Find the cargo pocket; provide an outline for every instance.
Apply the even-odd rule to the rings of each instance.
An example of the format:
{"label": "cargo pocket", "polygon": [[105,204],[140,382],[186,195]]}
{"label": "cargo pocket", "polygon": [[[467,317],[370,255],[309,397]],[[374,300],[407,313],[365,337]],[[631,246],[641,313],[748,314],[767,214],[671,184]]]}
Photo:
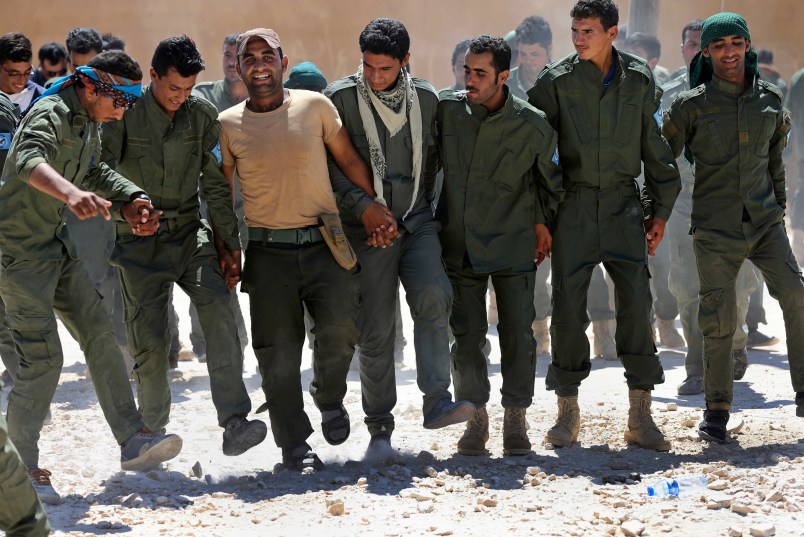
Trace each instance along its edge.
{"label": "cargo pocket", "polygon": [[50,367],[61,367],[63,363],[63,357],[60,344],[57,325],[54,317],[43,315],[27,315],[7,310],[6,323],[12,335],[22,361],[32,365],[44,365]]}
{"label": "cargo pocket", "polygon": [[701,331],[705,337],[716,337],[714,338],[726,337],[729,335],[725,320],[725,311],[722,311],[724,293],[723,289],[714,289],[700,295],[700,300],[698,321]]}

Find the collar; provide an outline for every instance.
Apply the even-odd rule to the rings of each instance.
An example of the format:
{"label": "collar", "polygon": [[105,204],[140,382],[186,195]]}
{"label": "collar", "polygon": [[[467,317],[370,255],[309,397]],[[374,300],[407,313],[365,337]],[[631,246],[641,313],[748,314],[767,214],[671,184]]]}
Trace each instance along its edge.
{"label": "collar", "polygon": [[91,122],[91,121],[86,110],[81,104],[76,91],[76,87],[72,86],[56,94],[56,97],[60,98],[72,114],[71,121],[72,128],[81,128]]}
{"label": "collar", "polygon": [[146,115],[148,120],[163,125],[163,128],[168,129],[172,128],[175,131],[179,131],[190,130],[187,100],[184,102],[176,112],[175,116],[172,120],[162,109],[156,101],[154,97],[150,84],[143,89],[142,96],[135,107],[141,106],[146,108]]}
{"label": "collar", "polygon": [[729,96],[738,97],[744,94],[750,94],[754,92],[757,84],[757,77],[752,77],[752,82],[748,86],[745,91],[741,90],[740,86],[732,82],[720,78],[715,75],[713,75],[710,83],[722,93]]}

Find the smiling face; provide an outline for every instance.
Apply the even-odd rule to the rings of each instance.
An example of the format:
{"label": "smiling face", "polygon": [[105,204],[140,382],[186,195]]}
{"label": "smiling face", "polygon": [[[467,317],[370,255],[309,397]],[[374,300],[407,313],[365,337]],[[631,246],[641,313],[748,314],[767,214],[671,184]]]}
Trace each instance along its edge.
{"label": "smiling face", "polygon": [[703,55],[710,58],[715,76],[719,78],[739,84],[743,82],[745,78],[745,56],[750,47],[750,41],[740,36],[733,35],[711,41],[703,50]]}
{"label": "smiling face", "polygon": [[195,84],[197,75],[192,75],[189,77],[182,77],[175,68],[169,67],[165,75],[160,77],[152,67],[150,71],[150,75],[152,80],[151,89],[155,100],[162,110],[172,119],[177,111],[190,95],[193,87]]}
{"label": "smiling face", "polygon": [[383,91],[391,89],[396,85],[401,69],[405,67],[409,61],[410,53],[406,54],[405,58],[401,61],[396,58],[383,54],[378,54],[366,51],[362,55],[363,72],[366,82],[373,91]]}
{"label": "smiling face", "polygon": [[12,95],[22,92],[25,88],[31,74],[31,63],[26,61],[16,62],[11,60],[7,60],[0,65],[0,90],[7,94]]}
{"label": "smiling face", "polygon": [[279,50],[271,47],[264,39],[257,37],[252,37],[248,42],[245,50],[239,58],[237,69],[248,90],[249,96],[253,98],[268,98],[284,92],[283,79],[284,73],[287,69],[288,57],[284,56],[280,59]]}
{"label": "smiling face", "polygon": [[573,18],[571,26],[573,44],[581,60],[589,60],[593,61],[598,60],[602,63],[606,57],[610,52],[612,45],[618,34],[618,29],[616,25],[612,26],[609,30],[604,29],[600,18],[587,18],[583,19]]}

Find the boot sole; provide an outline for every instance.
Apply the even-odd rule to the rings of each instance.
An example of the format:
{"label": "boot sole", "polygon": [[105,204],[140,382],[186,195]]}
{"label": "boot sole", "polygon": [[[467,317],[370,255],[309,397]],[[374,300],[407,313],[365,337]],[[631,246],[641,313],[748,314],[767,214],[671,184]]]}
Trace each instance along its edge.
{"label": "boot sole", "polygon": [[139,471],[155,467],[163,462],[171,459],[178,455],[182,448],[183,444],[181,437],[177,436],[171,436],[152,447],[138,457],[121,463],[122,470],[129,471]]}
{"label": "boot sole", "polygon": [[238,456],[255,446],[261,443],[267,436],[267,425],[262,422],[254,421],[249,424],[247,430],[235,439],[228,442],[224,439],[222,451],[227,456]]}
{"label": "boot sole", "polygon": [[639,442],[628,433],[625,433],[624,438],[627,444],[639,447],[650,450],[665,452],[671,450],[672,444],[668,441],[659,444],[653,445],[646,445]]}
{"label": "boot sole", "polygon": [[729,443],[728,437],[721,439],[711,435],[702,430],[698,430],[698,435],[701,439],[721,444],[725,444]]}
{"label": "boot sole", "polygon": [[473,417],[476,411],[476,408],[474,404],[468,402],[464,402],[457,405],[452,410],[441,415],[429,422],[424,423],[423,426],[426,429],[437,429],[456,424],[466,422]]}
{"label": "boot sole", "polygon": [[521,456],[528,455],[533,450],[530,448],[515,448],[507,449],[505,447],[503,452],[504,456]]}
{"label": "boot sole", "polygon": [[574,444],[578,442],[577,435],[569,442],[564,441],[566,440],[556,438],[554,437],[546,436],[544,440],[545,444],[551,444],[553,447],[558,448],[570,447]]}
{"label": "boot sole", "polygon": [[470,456],[476,456],[485,454],[487,451],[485,448],[481,450],[466,449],[462,448],[457,448],[457,453],[461,455]]}

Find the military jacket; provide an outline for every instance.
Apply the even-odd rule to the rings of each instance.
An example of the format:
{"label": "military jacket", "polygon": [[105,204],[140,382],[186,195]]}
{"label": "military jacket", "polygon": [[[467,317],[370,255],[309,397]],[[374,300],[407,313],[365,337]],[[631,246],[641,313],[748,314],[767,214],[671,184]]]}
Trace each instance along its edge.
{"label": "military jacket", "polygon": [[17,119],[14,105],[4,93],[0,92],[0,172],[5,162],[7,154],[10,149]]}
{"label": "military jacket", "polygon": [[13,139],[0,182],[0,214],[5,215],[0,221],[0,250],[6,255],[21,259],[63,259],[65,250],[72,257],[76,257],[75,248],[70,238],[68,227],[63,218],[66,208],[66,204],[28,184],[29,174],[38,164],[47,163],[66,179],[82,189],[94,191],[108,200],[128,201],[132,195],[144,191],[101,161],[100,125],[92,121],[80,102],[73,86],[37,102],[23,119]]}
{"label": "military jacket", "polygon": [[[666,113],[670,108],[672,104],[679,95],[690,88],[686,68],[680,76],[669,81],[662,86],[663,93],[662,98],[662,110]],[[693,189],[695,179],[694,168],[693,164],[687,160],[685,156],[681,155],[676,160],[682,184],[682,191],[690,195]]]}
{"label": "military jacket", "polygon": [[643,59],[615,50],[616,65],[614,78],[608,88],[604,87],[600,71],[589,61],[583,61],[574,53],[547,66],[540,74],[534,87],[528,91],[529,102],[544,112],[549,122],[559,133],[559,149],[565,189],[584,187],[596,189],[605,189],[632,183],[640,175],[644,161],[645,195],[649,205],[646,215],[668,219],[680,188],[679,174],[672,154],[660,131],[661,115],[660,108],[661,90],[656,87],[652,73]]}
{"label": "military jacket", "polygon": [[193,87],[192,94],[196,96],[201,97],[212,103],[219,112],[223,111],[240,103],[230,92],[225,80],[218,80],[220,81],[198,83]]}
{"label": "military jacket", "polygon": [[[435,140],[435,120],[438,98],[430,82],[410,77],[420,103],[422,119],[422,158],[420,183],[415,204],[405,221],[400,220],[410,207],[414,190],[412,151],[412,141],[409,120],[393,138],[377,113],[372,109],[381,147],[386,161],[386,176],[383,182],[383,197],[400,226],[412,231],[418,223],[433,220],[431,204],[435,195],[435,176],[438,163],[438,152]],[[371,164],[368,139],[364,129],[357,101],[359,97],[354,75],[332,82],[323,93],[331,99],[337,110],[354,146],[371,171]],[[364,229],[359,217],[373,201],[363,190],[351,183],[329,154],[328,159],[331,182],[339,204],[344,225],[353,233]]]}
{"label": "military jacket", "polygon": [[782,220],[786,201],[784,165],[782,161],[782,154],[790,128],[789,119],[782,105],[782,94],[774,85],[758,79],[743,93],[736,84],[714,77],[711,81],[681,94],[672,106],[662,129],[676,156],[688,147],[695,161],[695,186],[693,194],[692,226],[712,229],[741,231],[746,215],[757,228],[769,222]]}
{"label": "military jacket", "polygon": [[216,231],[230,250],[240,250],[236,217],[233,211],[230,190],[219,163],[212,151],[218,144],[221,127],[217,120],[218,111],[204,98],[190,96],[177,111],[173,120],[159,107],[150,88],[146,88],[138,101],[122,120],[103,125],[103,160],[148,193],[155,208],[163,210],[165,218],[181,217],[193,215],[199,218],[199,175],[203,173],[201,185],[208,204],[209,214]]}
{"label": "military jacket", "polygon": [[541,222],[552,228],[559,203],[563,197],[557,150],[557,135],[541,112],[515,96],[506,88],[506,100],[502,109],[490,115],[482,105],[471,105],[463,95],[459,97],[451,91],[441,92],[437,118],[438,139],[444,174],[444,182],[437,210],[437,217],[443,227],[440,233],[444,261],[449,266],[460,268],[466,251],[474,270],[483,273],[512,268],[519,270],[532,270],[536,243],[534,225]]}

